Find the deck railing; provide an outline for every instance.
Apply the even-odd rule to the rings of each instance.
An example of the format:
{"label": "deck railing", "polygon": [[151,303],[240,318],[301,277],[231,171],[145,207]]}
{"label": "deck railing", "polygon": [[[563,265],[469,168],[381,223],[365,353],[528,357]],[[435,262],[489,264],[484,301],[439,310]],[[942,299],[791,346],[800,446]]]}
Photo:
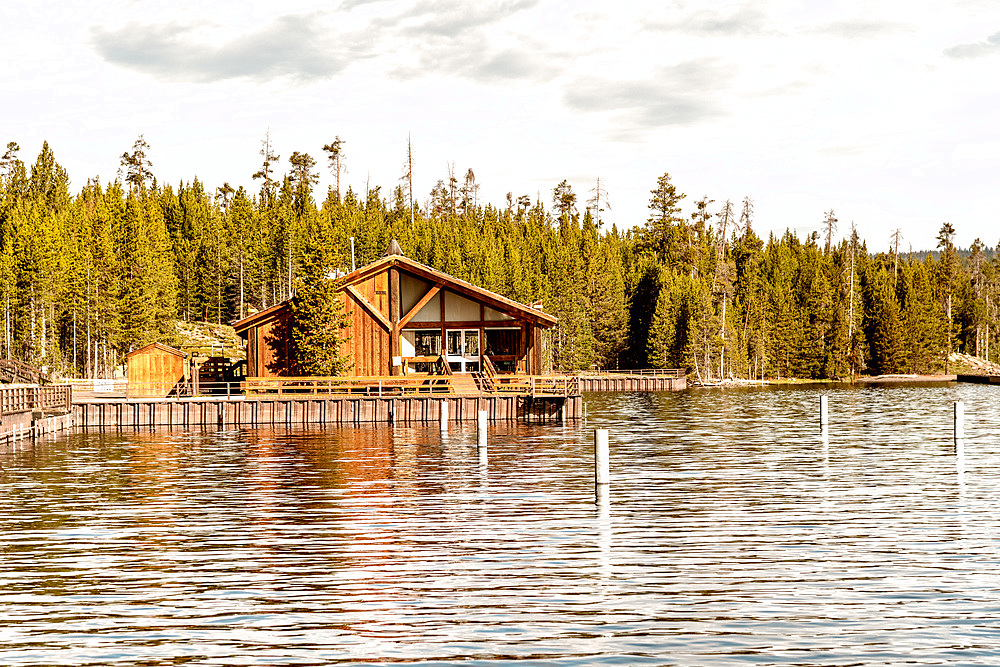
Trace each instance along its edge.
{"label": "deck railing", "polygon": [[22,382],[32,384],[48,384],[50,381],[50,377],[39,369],[19,361],[12,359],[0,359],[0,380],[7,382]]}
{"label": "deck railing", "polygon": [[303,394],[317,394],[347,396],[363,396],[374,397],[432,395],[453,393],[451,378],[447,376],[425,376],[423,377],[316,377],[246,378],[242,383],[242,390],[247,394],[275,394],[279,396]]}
{"label": "deck railing", "polygon": [[172,399],[195,396],[214,396],[230,398],[234,396],[274,395],[279,396],[316,395],[372,397],[458,395],[488,395],[492,394],[554,397],[573,396],[580,393],[580,377],[573,375],[533,376],[517,375],[498,375],[488,378],[458,375],[402,376],[378,377],[251,377],[239,382],[200,382],[196,389],[189,383],[109,383],[106,388],[91,384],[81,385],[90,400],[124,396],[130,399]]}
{"label": "deck railing", "polygon": [[[312,377],[290,378],[248,378],[241,384],[246,394],[275,394],[279,396],[301,394],[317,394],[380,397],[434,395],[445,395],[463,392],[454,379],[456,376],[407,376],[403,377]],[[579,393],[579,378],[575,376],[509,376],[499,375],[492,378],[493,392],[484,392],[479,388],[478,393],[554,397],[575,395]]]}
{"label": "deck railing", "polygon": [[25,386],[0,387],[0,414],[11,414],[39,410],[70,410],[72,405],[72,388],[67,385]]}
{"label": "deck railing", "polygon": [[615,369],[613,370],[590,370],[582,371],[578,374],[583,377],[598,376],[596,377],[619,376],[640,376],[653,377],[682,378],[686,376],[686,369]]}

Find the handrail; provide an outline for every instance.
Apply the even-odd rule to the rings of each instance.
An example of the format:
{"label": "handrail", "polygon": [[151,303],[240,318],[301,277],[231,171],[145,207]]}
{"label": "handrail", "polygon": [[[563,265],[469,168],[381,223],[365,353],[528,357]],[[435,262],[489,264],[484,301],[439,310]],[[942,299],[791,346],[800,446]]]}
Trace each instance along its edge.
{"label": "handrail", "polygon": [[48,374],[44,373],[39,369],[14,359],[0,359],[0,377],[9,382],[14,382],[19,379],[30,384],[50,384],[50,379]]}
{"label": "handrail", "polygon": [[254,377],[246,378],[241,384],[242,390],[248,394],[275,394],[279,396],[308,394],[321,395],[352,395],[382,397],[389,396],[442,394],[453,393],[452,381],[450,377],[440,376],[393,376],[389,377],[280,377],[272,378]]}
{"label": "handrail", "polygon": [[[258,394],[283,396],[316,395],[335,395],[379,397],[455,394],[459,388],[453,376],[428,375],[424,376],[409,376],[372,377],[247,377],[241,384],[242,389],[247,395]],[[489,389],[481,393],[489,394],[558,397],[572,396],[580,394],[580,382],[577,376],[541,376],[499,375],[490,379]],[[485,387],[479,386],[480,392]]]}

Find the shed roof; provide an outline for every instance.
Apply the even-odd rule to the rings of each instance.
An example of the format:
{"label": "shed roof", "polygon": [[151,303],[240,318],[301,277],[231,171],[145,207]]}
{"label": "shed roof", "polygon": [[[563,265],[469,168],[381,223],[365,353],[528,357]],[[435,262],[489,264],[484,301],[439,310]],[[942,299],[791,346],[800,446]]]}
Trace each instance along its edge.
{"label": "shed roof", "polygon": [[129,359],[134,356],[154,350],[158,350],[172,354],[182,358],[187,357],[186,353],[180,350],[158,342],[154,342],[143,347],[128,353],[125,358]]}

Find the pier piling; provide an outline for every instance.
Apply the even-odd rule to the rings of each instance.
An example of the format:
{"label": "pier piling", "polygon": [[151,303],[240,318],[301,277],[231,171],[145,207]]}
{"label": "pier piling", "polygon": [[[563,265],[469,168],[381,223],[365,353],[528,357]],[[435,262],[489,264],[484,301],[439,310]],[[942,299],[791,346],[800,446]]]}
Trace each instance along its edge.
{"label": "pier piling", "polygon": [[477,443],[479,462],[481,465],[485,465],[487,461],[487,425],[488,413],[484,409],[477,412]]}
{"label": "pier piling", "polygon": [[954,404],[954,438],[957,448],[964,439],[965,437],[964,421],[965,423],[965,407],[963,401],[956,401]]}
{"label": "pier piling", "polygon": [[598,490],[606,490],[610,483],[609,462],[609,434],[607,429],[596,429],[594,433],[595,455],[595,484]]}

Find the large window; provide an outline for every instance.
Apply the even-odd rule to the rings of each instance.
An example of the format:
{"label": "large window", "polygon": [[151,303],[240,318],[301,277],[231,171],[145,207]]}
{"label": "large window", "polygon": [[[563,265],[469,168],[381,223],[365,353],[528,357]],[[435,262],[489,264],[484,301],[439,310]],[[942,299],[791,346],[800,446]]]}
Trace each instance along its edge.
{"label": "large window", "polygon": [[498,373],[513,373],[517,371],[517,362],[521,355],[521,328],[486,328],[485,333],[485,351]]}
{"label": "large window", "polygon": [[430,329],[421,329],[419,330],[404,330],[402,334],[403,339],[402,346],[403,357],[427,357],[441,355],[441,347],[442,335],[440,330]]}
{"label": "large window", "polygon": [[435,373],[435,360],[442,352],[442,331],[437,329],[416,329],[414,330],[403,330],[402,335],[401,348],[402,356],[406,361],[407,367],[416,373]]}
{"label": "large window", "polygon": [[485,330],[486,342],[486,353],[492,357],[497,356],[519,356],[520,352],[521,328],[488,328]]}

